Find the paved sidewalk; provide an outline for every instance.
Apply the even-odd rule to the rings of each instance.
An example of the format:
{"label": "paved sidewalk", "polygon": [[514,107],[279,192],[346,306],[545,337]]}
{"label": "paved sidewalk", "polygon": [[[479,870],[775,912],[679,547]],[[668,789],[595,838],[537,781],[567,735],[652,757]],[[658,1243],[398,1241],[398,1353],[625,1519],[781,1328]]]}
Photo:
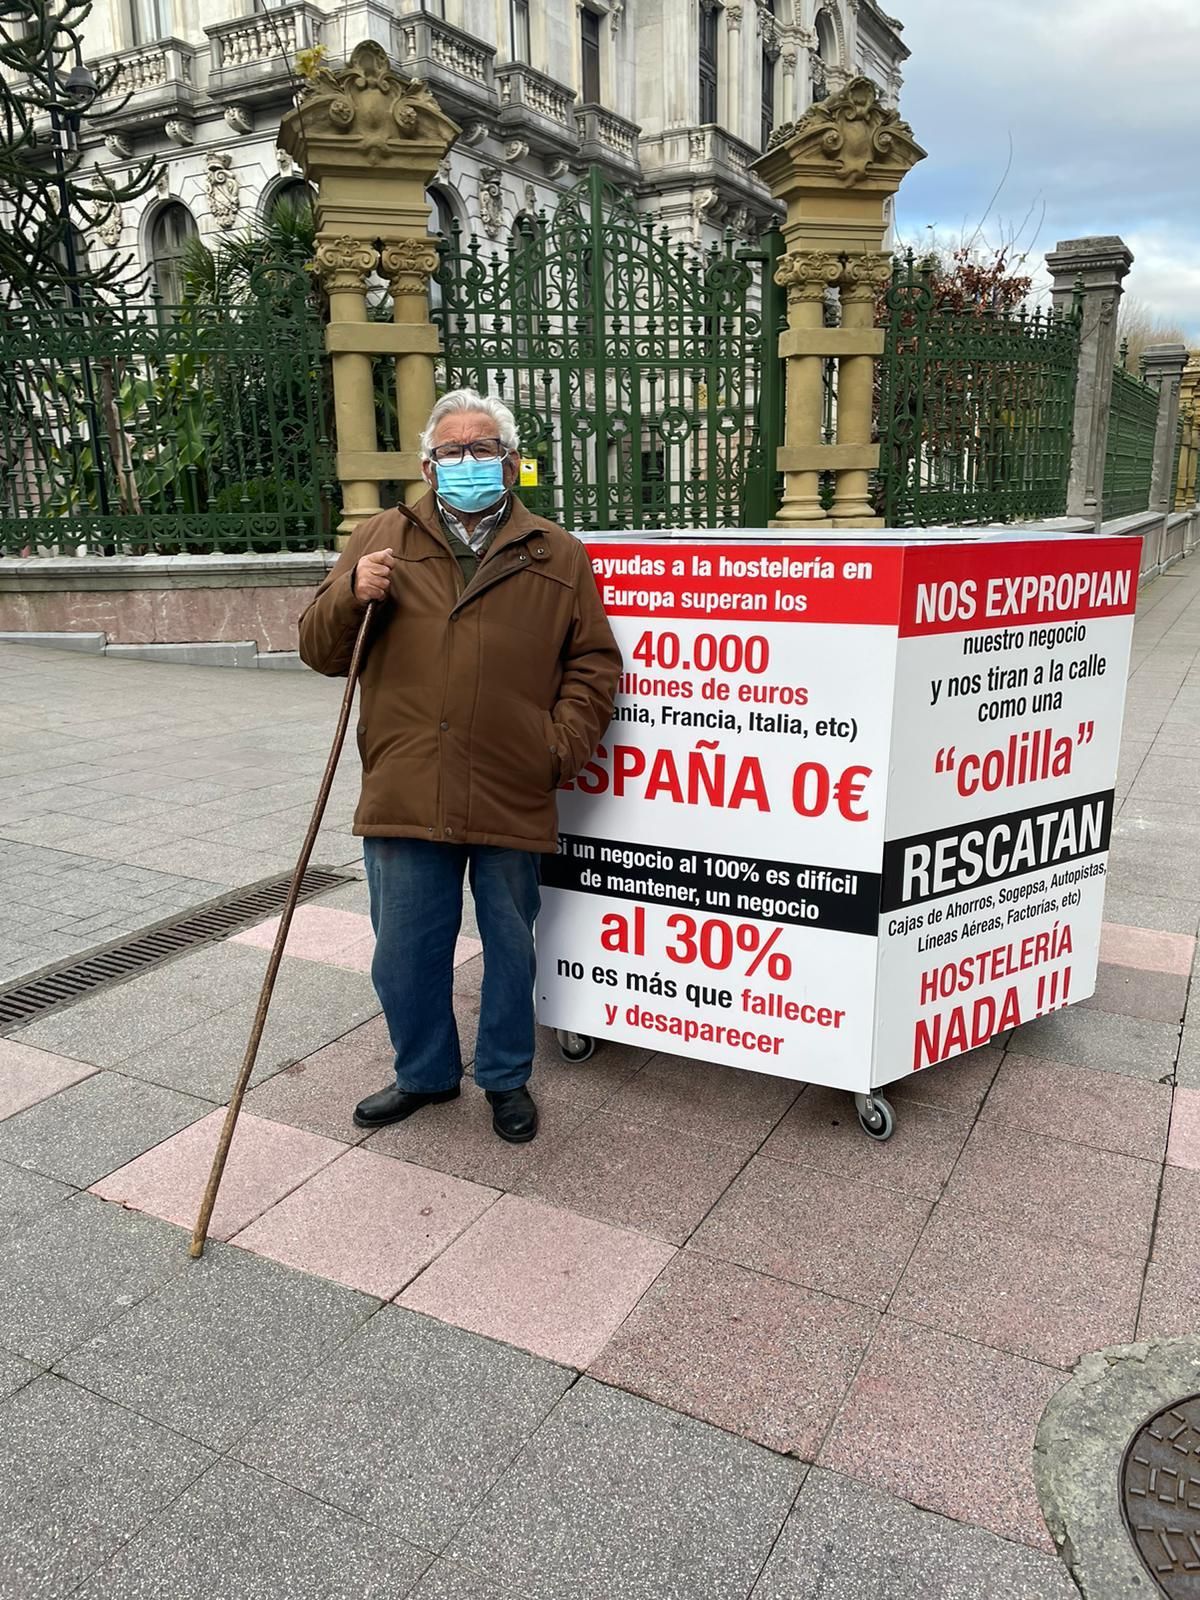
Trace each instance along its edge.
{"label": "paved sidewalk", "polygon": [[[269,923],[91,997],[0,1041],[0,1597],[168,1600],[401,1596],[432,1600],[1065,1600],[1075,1593],[1041,1523],[1029,1465],[1035,1426],[1080,1353],[1130,1339],[1194,1331],[1200,1321],[1200,1023],[1186,1013],[1200,911],[1200,563],[1187,563],[1146,591],[1138,624],[1097,996],[892,1091],[900,1126],[885,1147],[861,1136],[848,1097],[621,1047],[568,1067],[545,1037],[535,1069],[545,1131],[525,1148],[494,1140],[479,1092],[367,1138],[349,1122],[353,1102],[388,1079],[388,1046],[369,981],[365,890],[358,880],[301,908],[203,1263],[187,1260],[186,1237],[262,977]],[[0,983],[292,864],[324,755],[340,687],[313,678],[177,668],[0,647]],[[315,859],[341,866],[359,859],[346,827],[355,785],[350,755]],[[470,924],[459,947],[457,1006],[470,1057],[481,962]]]}

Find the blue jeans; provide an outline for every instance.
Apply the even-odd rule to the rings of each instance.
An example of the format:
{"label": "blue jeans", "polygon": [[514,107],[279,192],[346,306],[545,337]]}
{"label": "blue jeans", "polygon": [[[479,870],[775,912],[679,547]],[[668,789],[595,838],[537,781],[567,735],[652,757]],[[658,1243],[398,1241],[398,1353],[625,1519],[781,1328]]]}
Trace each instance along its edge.
{"label": "blue jeans", "polygon": [[469,874],[483,947],[484,970],[474,1076],[481,1089],[499,1091],[517,1088],[528,1081],[535,1046],[534,1002],[535,964],[533,928],[540,907],[539,862],[535,853],[489,846],[454,845],[409,838],[369,837],[364,840],[364,855],[376,943],[371,976],[387,1022],[400,1088],[416,1092],[436,1092],[457,1086],[463,1069],[453,1005],[454,952],[461,922],[464,871]]}

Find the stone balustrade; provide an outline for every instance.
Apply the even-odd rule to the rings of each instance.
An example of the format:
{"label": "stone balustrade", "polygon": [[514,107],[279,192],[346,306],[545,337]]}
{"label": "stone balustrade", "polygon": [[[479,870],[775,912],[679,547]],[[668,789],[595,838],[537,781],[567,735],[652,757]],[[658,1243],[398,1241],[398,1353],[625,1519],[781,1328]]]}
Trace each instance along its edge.
{"label": "stone balustrade", "polygon": [[212,98],[250,104],[256,99],[268,100],[277,95],[281,85],[291,84],[295,73],[295,59],[299,51],[321,44],[323,15],[309,3],[298,3],[208,26],[205,31],[211,43],[208,90]]}
{"label": "stone balustrade", "polygon": [[91,114],[108,128],[116,130],[161,127],[170,119],[191,119],[196,88],[196,52],[193,46],[170,38],[101,58],[93,64],[98,81],[107,83],[104,93],[98,96]]}
{"label": "stone balustrade", "polygon": [[494,48],[481,43],[469,34],[426,12],[400,16],[393,23],[393,54],[402,75],[429,83],[453,115],[496,111],[497,102],[493,72]]}
{"label": "stone balustrade", "polygon": [[640,175],[639,150],[640,127],[597,105],[583,105],[576,110],[575,115],[581,141],[581,154],[584,160],[595,161],[618,170],[623,173]]}

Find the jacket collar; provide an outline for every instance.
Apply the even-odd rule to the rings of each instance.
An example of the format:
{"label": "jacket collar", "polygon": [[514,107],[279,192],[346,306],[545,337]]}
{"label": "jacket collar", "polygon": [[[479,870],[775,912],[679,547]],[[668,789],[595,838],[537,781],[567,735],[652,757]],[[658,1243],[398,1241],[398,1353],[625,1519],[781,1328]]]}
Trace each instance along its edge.
{"label": "jacket collar", "polygon": [[[481,561],[481,566],[489,562],[501,551],[535,534],[549,532],[552,525],[545,519],[535,516],[513,492],[510,496],[509,515],[496,531]],[[431,489],[414,508],[447,551],[453,553],[442,524],[436,495]]]}

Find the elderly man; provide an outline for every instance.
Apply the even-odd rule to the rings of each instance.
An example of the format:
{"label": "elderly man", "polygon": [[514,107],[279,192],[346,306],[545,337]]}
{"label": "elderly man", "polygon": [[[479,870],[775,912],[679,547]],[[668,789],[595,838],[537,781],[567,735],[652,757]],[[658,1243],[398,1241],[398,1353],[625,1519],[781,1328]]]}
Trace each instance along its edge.
{"label": "elderly man", "polygon": [[376,945],[372,974],[395,1052],[395,1081],[356,1106],[354,1123],[370,1129],[403,1120],[425,1105],[458,1097],[462,1065],[452,1000],[454,950],[461,922],[463,873],[469,875],[483,946],[483,979],[474,1077],[491,1104],[494,1131],[516,1144],[535,1137],[538,1111],[527,1087],[534,1050],[534,924],[539,908],[539,854],[556,850],[555,787],[582,768],[610,719],[621,662],[582,545],[560,527],[530,513],[514,493],[520,448],[513,414],[495,399],[459,389],[437,402],[422,440],[423,473],[432,490],[415,508],[426,532],[390,510],[361,524],[300,620],[300,655],[309,666],[327,675],[346,674],[363,610],[371,599],[384,602],[361,677],[358,741],[364,778],[353,830],[362,837]]}

